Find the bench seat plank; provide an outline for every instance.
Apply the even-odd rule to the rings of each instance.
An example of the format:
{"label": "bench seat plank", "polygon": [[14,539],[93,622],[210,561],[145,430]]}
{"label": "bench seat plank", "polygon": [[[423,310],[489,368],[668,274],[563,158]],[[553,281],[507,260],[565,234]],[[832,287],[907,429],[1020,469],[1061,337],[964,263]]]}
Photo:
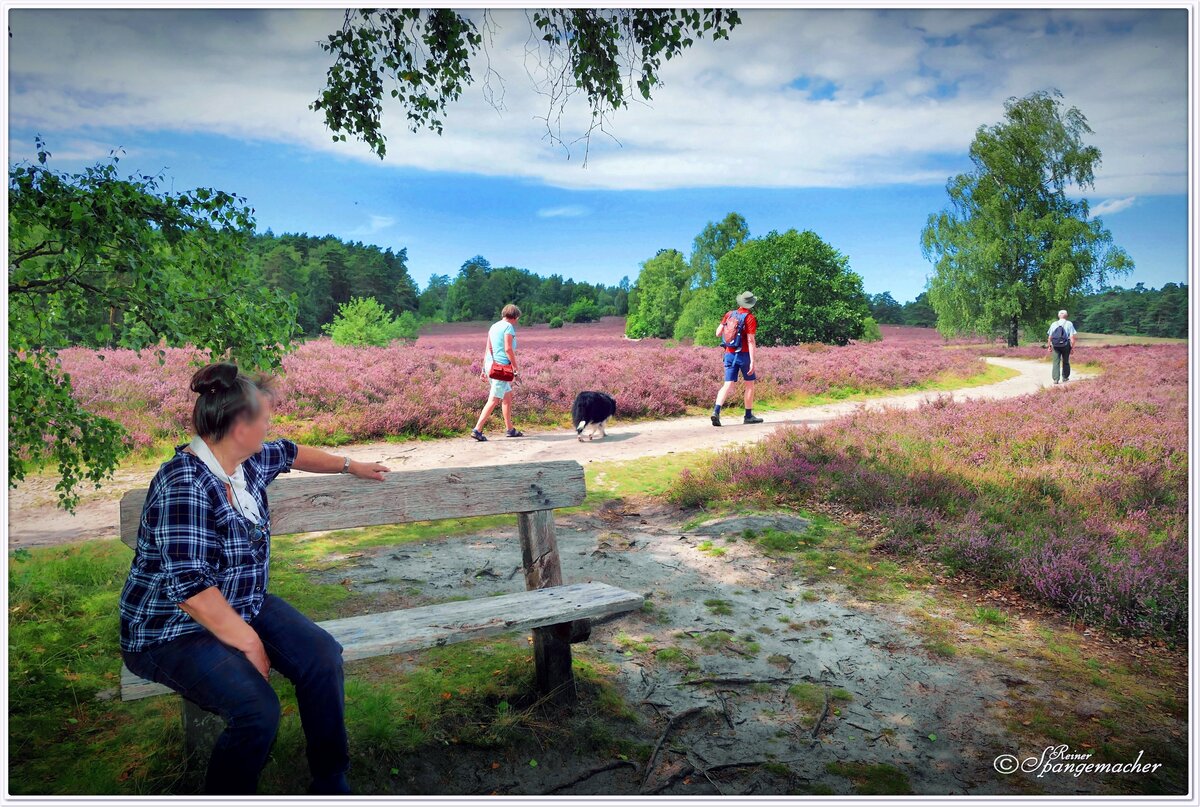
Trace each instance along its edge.
{"label": "bench seat plank", "polygon": [[[603,583],[593,582],[556,586],[529,591],[330,620],[318,623],[343,645],[343,660],[348,661],[410,651],[501,634],[634,610],[641,607],[643,599],[641,595]],[[121,700],[133,700],[172,692],[168,687],[138,677],[122,665],[121,678]]]}

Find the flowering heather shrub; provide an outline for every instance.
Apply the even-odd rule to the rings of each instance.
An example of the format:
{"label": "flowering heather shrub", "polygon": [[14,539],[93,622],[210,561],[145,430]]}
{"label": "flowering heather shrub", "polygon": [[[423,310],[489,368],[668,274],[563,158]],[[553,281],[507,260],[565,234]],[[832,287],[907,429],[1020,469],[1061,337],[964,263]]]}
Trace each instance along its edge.
{"label": "flowering heather shrub", "polygon": [[970,344],[988,344],[996,341],[980,336],[966,336],[950,339],[943,337],[936,328],[884,324],[880,324],[879,327],[884,340],[894,342],[902,342],[914,344],[930,344],[947,345]]}
{"label": "flowering heather shrub", "polygon": [[[880,515],[892,530],[883,545],[897,552],[936,559],[971,571],[988,582],[1005,582],[1080,617],[1132,633],[1184,638],[1187,629],[1188,381],[1186,344],[1091,348],[1087,357],[1105,369],[1097,379],[1002,401],[974,401],[952,405],[942,395],[916,409],[853,413],[815,430],[782,427],[760,444],[721,453],[708,470],[684,472],[672,493],[680,503],[698,503],[720,495],[802,500],[809,496],[827,497]],[[1042,348],[997,349],[996,355],[1044,355]]]}
{"label": "flowering heather shrub", "polygon": [[[390,435],[443,435],[468,429],[486,400],[487,384],[480,379],[486,331],[485,327],[439,326],[413,343],[378,347],[335,346],[327,337],[308,341],[284,358],[276,410],[275,435],[312,442],[378,439]],[[518,328],[518,358],[522,376],[515,389],[515,415],[524,422],[566,424],[574,397],[580,390],[601,389],[617,397],[619,418],[670,417],[711,404],[721,383],[721,352],[713,347],[669,346],[662,340],[626,340],[618,318],[596,323]],[[984,371],[982,359],[964,351],[885,340],[881,342],[841,347],[818,345],[763,348],[755,355],[760,378],[755,395],[761,401],[794,395],[894,389],[932,381],[947,372],[966,377]],[[90,349],[72,348],[60,352],[63,368],[71,374],[76,395],[90,410],[118,421],[131,431],[136,448],[148,448],[165,439],[180,439],[187,435],[195,396],[188,391],[190,351],[168,348],[166,365],[160,368],[152,352],[102,351],[103,361]]]}

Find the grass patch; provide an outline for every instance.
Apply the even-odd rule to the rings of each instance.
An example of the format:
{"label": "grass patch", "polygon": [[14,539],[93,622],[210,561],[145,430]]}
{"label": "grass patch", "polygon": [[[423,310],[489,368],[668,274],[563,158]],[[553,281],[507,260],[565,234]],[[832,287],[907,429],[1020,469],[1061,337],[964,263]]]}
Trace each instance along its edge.
{"label": "grass patch", "polygon": [[699,667],[688,653],[677,647],[671,646],[655,651],[655,660],[659,663],[671,666],[678,666],[688,670],[693,670]]}
{"label": "grass patch", "polygon": [[980,624],[1002,626],[1008,624],[1008,619],[1006,615],[997,608],[980,606],[975,609],[974,621]]}
{"label": "grass patch", "polygon": [[558,512],[563,513],[584,509],[610,499],[660,496],[665,493],[684,468],[693,468],[712,460],[717,453],[710,450],[697,450],[626,461],[594,462],[584,463],[587,497],[582,508],[562,508]]}
{"label": "grass patch", "polygon": [[650,643],[654,640],[653,636],[646,635],[639,638],[630,636],[622,631],[615,638],[617,645],[624,651],[626,655],[632,655],[633,652],[648,652],[650,649]]}
{"label": "grass patch", "polygon": [[723,630],[717,630],[693,634],[686,632],[677,633],[676,637],[690,636],[697,645],[707,654],[714,654],[735,655],[743,657],[751,657],[760,650],[758,643],[753,641],[753,636],[748,640],[738,640],[731,631]]}
{"label": "grass patch", "polygon": [[832,714],[840,714],[840,708],[838,704],[851,701],[853,696],[849,691],[841,688],[829,688],[819,684],[808,682],[800,682],[789,687],[787,691],[796,708],[797,714],[806,721],[814,724],[819,719],[825,708],[827,701]]}
{"label": "grass patch", "polygon": [[809,528],[801,533],[794,533],[781,531],[771,528],[766,529],[757,534],[752,530],[746,530],[751,534],[744,536],[749,540],[753,540],[763,549],[769,553],[777,553],[802,550],[814,547],[822,543],[833,522],[822,515],[819,520],[814,520]]}
{"label": "grass patch", "polygon": [[726,600],[713,598],[705,600],[704,605],[715,615],[727,615],[732,614],[732,603]]}
{"label": "grass patch", "polygon": [[[180,698],[166,695],[127,703],[118,700],[120,656],[117,604],[133,553],[114,538],[16,551],[9,558],[9,667],[10,793],[25,795],[173,794],[194,792],[199,782],[183,772]],[[552,715],[534,698],[532,653],[528,635],[511,635],[424,650],[408,667],[399,655],[347,663],[347,727],[351,740],[353,784],[366,792],[396,790],[386,772],[402,765],[405,755],[435,753],[453,743],[489,747],[552,742],[644,759],[649,749],[631,740],[628,728],[637,718],[612,685],[615,670],[578,645],[573,659],[582,702],[567,721]],[[271,590],[317,621],[350,610],[370,610],[371,597],[317,582],[305,565],[327,555],[331,547],[315,544],[272,553]],[[261,781],[262,792],[301,793],[309,778],[294,689],[285,678],[272,679],[284,712],[277,740]]]}
{"label": "grass patch", "polygon": [[[833,580],[845,586],[858,597],[871,602],[900,602],[909,598],[911,590],[928,584],[931,580],[926,574],[870,553],[875,541],[863,537],[854,530],[823,514],[789,509],[788,514],[807,519],[809,527],[800,533],[775,530],[771,528],[758,531],[746,529],[741,536],[757,545],[764,553],[777,558],[792,558],[795,576],[811,584],[824,580]],[[805,601],[818,601],[821,597],[813,591],[805,591],[802,596]],[[712,512],[707,512],[702,517],[705,521],[713,518]]]}

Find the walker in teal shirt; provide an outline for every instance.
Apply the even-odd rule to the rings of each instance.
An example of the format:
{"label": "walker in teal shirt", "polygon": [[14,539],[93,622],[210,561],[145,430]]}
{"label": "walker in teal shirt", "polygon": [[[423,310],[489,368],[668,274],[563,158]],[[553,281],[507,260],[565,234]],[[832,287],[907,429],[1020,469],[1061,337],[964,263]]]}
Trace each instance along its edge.
{"label": "walker in teal shirt", "polygon": [[517,345],[515,328],[508,320],[501,319],[489,328],[488,337],[491,348],[491,356],[485,353],[484,362],[486,368],[491,360],[498,364],[505,365],[512,364],[505,348],[505,335],[509,333],[513,334],[513,347],[515,351]]}

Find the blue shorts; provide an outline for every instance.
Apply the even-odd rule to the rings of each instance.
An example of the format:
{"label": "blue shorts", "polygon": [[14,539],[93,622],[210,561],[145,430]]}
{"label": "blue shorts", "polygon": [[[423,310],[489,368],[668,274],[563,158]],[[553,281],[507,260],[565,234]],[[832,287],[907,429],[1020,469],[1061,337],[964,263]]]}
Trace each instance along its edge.
{"label": "blue shorts", "polygon": [[756,381],[756,374],[748,372],[750,365],[749,352],[732,353],[726,352],[724,358],[724,381],[737,381],[739,370],[744,381]]}
{"label": "blue shorts", "polygon": [[511,392],[513,388],[511,382],[494,379],[490,379],[490,397],[503,399],[507,393]]}

